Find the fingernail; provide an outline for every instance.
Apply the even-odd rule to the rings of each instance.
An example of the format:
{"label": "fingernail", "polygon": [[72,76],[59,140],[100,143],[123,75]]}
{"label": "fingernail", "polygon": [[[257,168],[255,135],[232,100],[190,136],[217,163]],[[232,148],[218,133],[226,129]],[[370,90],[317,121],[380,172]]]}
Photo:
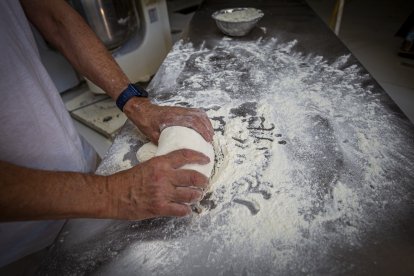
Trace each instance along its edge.
{"label": "fingernail", "polygon": [[198,197],[197,196],[197,201],[201,201],[204,196],[202,192],[201,191]]}
{"label": "fingernail", "polygon": [[186,212],[185,214],[179,215],[182,217],[186,217],[190,215],[191,215],[192,211],[190,207],[189,208]]}
{"label": "fingernail", "polygon": [[203,196],[203,193],[201,189],[197,187],[192,187],[193,190],[194,188],[194,200],[193,198],[192,203],[199,201],[200,201]]}
{"label": "fingernail", "polygon": [[203,194],[201,194],[190,203],[192,204],[197,203],[201,201],[203,197]]}

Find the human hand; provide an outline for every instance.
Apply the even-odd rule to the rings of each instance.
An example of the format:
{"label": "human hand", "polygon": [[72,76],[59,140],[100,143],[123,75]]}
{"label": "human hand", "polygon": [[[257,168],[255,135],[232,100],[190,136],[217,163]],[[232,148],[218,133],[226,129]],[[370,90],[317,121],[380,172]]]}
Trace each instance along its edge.
{"label": "human hand", "polygon": [[109,207],[109,214],[111,218],[136,220],[139,220],[161,216],[185,216],[191,213],[191,208],[189,204],[194,203],[200,200],[203,194],[201,189],[206,187],[208,183],[208,178],[197,171],[180,169],[183,165],[191,163],[202,164],[207,164],[210,159],[201,153],[187,149],[182,149],[170,153],[166,155],[155,157],[132,168],[107,177],[107,188],[112,198],[112,203]]}
{"label": "human hand", "polygon": [[159,106],[151,103],[148,99],[135,97],[127,102],[124,108],[124,112],[128,117],[154,144],[158,144],[160,133],[164,128],[171,126],[182,126],[191,128],[198,132],[207,142],[211,142],[213,139],[214,132],[210,121],[204,111],[200,109],[178,107],[164,106]]}

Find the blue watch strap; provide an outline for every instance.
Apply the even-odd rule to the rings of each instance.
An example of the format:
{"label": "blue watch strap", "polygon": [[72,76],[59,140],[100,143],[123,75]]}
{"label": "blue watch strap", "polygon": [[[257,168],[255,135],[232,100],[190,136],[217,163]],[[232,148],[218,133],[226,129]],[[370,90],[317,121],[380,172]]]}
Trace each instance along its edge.
{"label": "blue watch strap", "polygon": [[138,86],[136,86],[133,84],[129,84],[127,88],[123,91],[121,93],[118,97],[116,101],[116,104],[121,111],[123,111],[123,109],[128,100],[133,97],[148,97],[148,92],[144,89]]}

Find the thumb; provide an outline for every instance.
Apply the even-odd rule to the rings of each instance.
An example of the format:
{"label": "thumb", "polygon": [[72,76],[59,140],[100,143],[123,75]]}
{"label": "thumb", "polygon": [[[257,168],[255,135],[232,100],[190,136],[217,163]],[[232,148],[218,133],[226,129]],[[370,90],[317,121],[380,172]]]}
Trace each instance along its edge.
{"label": "thumb", "polygon": [[148,138],[150,139],[152,143],[158,146],[159,136],[160,138],[160,132],[156,131],[152,131]]}
{"label": "thumb", "polygon": [[173,168],[177,169],[187,164],[198,164],[202,165],[207,164],[210,162],[210,158],[200,152],[188,149],[181,149],[172,152],[164,156],[170,161],[170,163]]}

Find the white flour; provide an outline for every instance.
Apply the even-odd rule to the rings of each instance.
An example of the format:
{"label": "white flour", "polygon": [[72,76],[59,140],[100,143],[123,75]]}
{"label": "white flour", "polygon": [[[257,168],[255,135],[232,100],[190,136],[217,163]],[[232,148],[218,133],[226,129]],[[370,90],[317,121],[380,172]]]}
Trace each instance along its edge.
{"label": "white flour", "polygon": [[259,18],[262,14],[263,13],[255,9],[249,8],[250,9],[245,9],[239,10],[235,9],[235,10],[231,9],[227,12],[218,14],[216,17],[216,19],[227,22],[244,22]]}
{"label": "white flour", "polygon": [[[381,102],[381,95],[377,94],[360,67],[349,62],[350,56],[344,56],[331,63],[320,56],[302,54],[293,50],[298,42],[280,43],[276,40],[234,43],[228,37],[211,50],[182,43],[176,44],[151,84],[150,90],[157,94],[158,104],[189,106],[205,108],[216,130],[214,143],[218,160],[212,180],[211,194],[204,203],[207,209],[202,213],[186,219],[168,221],[163,229],[167,240],[137,241],[118,263],[139,267],[144,272],[161,274],[182,273],[207,267],[219,274],[231,269],[236,275],[268,268],[273,273],[299,270],[308,274],[319,263],[331,260],[339,271],[347,269],[329,253],[333,247],[350,248],[361,246],[366,232],[383,220],[393,223],[390,208],[411,200],[402,192],[413,177],[413,151],[404,151],[405,137],[404,121],[391,114]],[[124,169],[132,164],[123,157],[132,147],[134,133],[128,138],[119,137],[114,146],[116,154],[109,163]],[[396,184],[393,174],[406,175]],[[171,232],[180,239],[168,238]]]}

